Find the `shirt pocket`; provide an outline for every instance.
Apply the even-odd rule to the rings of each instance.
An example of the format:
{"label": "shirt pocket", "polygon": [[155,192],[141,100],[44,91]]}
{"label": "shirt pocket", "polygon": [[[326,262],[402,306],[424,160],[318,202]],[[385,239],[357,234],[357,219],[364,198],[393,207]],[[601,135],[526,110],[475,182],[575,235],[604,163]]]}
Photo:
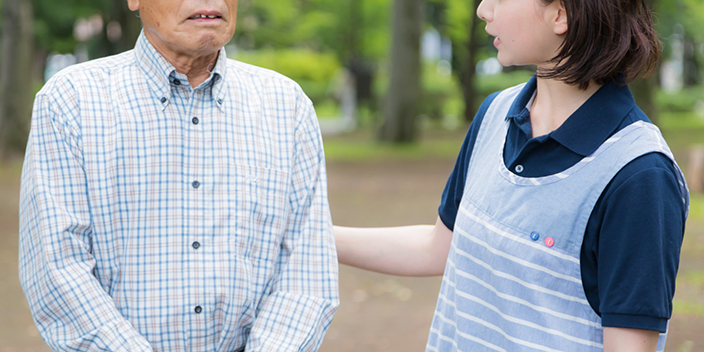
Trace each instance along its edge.
{"label": "shirt pocket", "polygon": [[233,203],[234,209],[230,210],[230,216],[234,215],[234,233],[228,236],[230,244],[236,244],[238,255],[256,261],[262,261],[271,264],[277,258],[285,230],[289,209],[287,194],[289,179],[288,173],[280,170],[254,166],[237,164],[234,166],[236,174],[234,181],[230,183],[228,195]]}

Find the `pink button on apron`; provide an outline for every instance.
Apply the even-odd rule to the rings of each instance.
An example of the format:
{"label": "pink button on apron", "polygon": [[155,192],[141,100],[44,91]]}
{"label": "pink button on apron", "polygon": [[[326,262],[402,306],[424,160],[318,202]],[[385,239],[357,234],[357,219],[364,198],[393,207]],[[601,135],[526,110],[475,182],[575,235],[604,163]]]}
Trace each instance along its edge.
{"label": "pink button on apron", "polygon": [[545,245],[548,247],[552,247],[555,243],[554,239],[551,237],[547,237],[545,240]]}

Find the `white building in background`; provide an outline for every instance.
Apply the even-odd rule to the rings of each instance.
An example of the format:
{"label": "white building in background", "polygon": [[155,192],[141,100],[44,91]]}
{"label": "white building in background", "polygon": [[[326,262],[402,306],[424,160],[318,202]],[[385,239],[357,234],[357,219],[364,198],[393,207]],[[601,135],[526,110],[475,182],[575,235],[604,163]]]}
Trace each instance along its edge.
{"label": "white building in background", "polygon": [[660,83],[663,90],[667,92],[677,92],[682,90],[684,82],[684,55],[685,51],[684,44],[684,28],[679,24],[674,27],[674,34],[669,38],[670,44],[672,50],[671,55],[668,59],[663,61],[660,68]]}
{"label": "white building in background", "polygon": [[49,80],[53,75],[57,73],[64,68],[77,63],[77,59],[73,54],[69,54],[63,55],[61,54],[53,53],[48,56],[45,70],[44,74],[44,78],[45,82]]}
{"label": "white building in background", "polygon": [[442,37],[436,29],[431,27],[425,31],[421,38],[421,58],[425,61],[432,62],[436,62],[444,60],[450,62],[452,58],[452,46],[451,41],[447,38]]}

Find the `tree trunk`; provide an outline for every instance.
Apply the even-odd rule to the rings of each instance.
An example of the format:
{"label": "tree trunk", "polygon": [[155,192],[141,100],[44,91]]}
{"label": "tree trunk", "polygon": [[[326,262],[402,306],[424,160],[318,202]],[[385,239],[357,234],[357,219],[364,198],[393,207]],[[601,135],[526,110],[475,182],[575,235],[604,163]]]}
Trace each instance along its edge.
{"label": "tree trunk", "polygon": [[637,104],[653,123],[657,124],[659,119],[657,107],[655,103],[655,92],[657,88],[657,75],[655,74],[646,78],[639,78],[630,83],[629,86]]}
{"label": "tree trunk", "polygon": [[[658,66],[652,76],[645,78],[638,78],[629,84],[629,87],[637,104],[653,123],[657,124],[659,119],[659,115],[655,100],[655,95],[658,85],[658,75],[660,67],[658,62]],[[657,12],[659,1],[647,0],[648,5],[651,10]]]}
{"label": "tree trunk", "polygon": [[417,137],[416,119],[417,109],[417,104],[420,94],[420,41],[422,21],[422,0],[395,0],[393,6],[393,39],[391,60],[390,81],[384,108],[385,119],[381,129],[380,137],[382,141],[398,142],[413,142]]}
{"label": "tree trunk", "polygon": [[704,193],[704,145],[694,145],[689,148],[689,158],[687,168],[687,181],[689,189],[691,193]]}
{"label": "tree trunk", "polygon": [[2,49],[0,63],[0,158],[5,159],[24,153],[30,123],[33,97],[32,90],[34,65],[33,48],[33,18],[31,1],[26,0],[4,0],[2,15]]}
{"label": "tree trunk", "polygon": [[364,42],[364,32],[360,30],[359,24],[364,22],[364,14],[363,10],[364,0],[349,0],[349,16],[351,25],[346,29],[347,51],[343,52],[345,56],[344,59],[347,68],[354,78],[357,105],[367,105],[373,103],[373,96],[372,85],[375,72],[374,66],[370,60],[365,59],[363,52]]}
{"label": "tree trunk", "polygon": [[[122,0],[112,0],[110,11],[103,14],[103,18],[105,29],[100,34],[99,42],[90,53],[92,58],[101,57],[118,54],[133,48],[142,28],[140,19],[137,16],[137,12],[133,12],[129,9],[126,1]],[[111,40],[110,35],[107,33],[114,30],[115,23],[118,25],[120,35],[119,38]]]}
{"label": "tree trunk", "polygon": [[122,34],[116,48],[115,52],[120,53],[134,48],[137,38],[138,38],[142,28],[142,23],[136,12],[133,12],[128,8],[127,1],[121,0],[115,0],[114,6],[115,12],[112,19],[120,23]]}
{"label": "tree trunk", "polygon": [[[467,54],[461,73],[461,83],[463,91],[463,96],[465,103],[465,109],[464,114],[466,123],[471,123],[477,111],[476,103],[477,91],[474,85],[474,79],[476,71],[476,59],[478,48],[478,37],[477,33],[480,21],[474,16],[470,16],[471,23],[469,27],[470,28],[469,39],[467,43]],[[481,1],[479,0],[473,0],[473,14],[475,14]]]}

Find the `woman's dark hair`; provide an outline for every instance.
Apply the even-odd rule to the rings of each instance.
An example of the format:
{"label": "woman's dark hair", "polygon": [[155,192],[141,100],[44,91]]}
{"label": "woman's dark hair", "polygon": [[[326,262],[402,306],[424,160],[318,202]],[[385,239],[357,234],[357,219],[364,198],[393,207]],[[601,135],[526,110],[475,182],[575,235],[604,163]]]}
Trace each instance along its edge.
{"label": "woman's dark hair", "polygon": [[654,27],[652,14],[645,0],[540,0],[546,5],[556,1],[562,1],[566,10],[568,25],[565,40],[558,53],[551,61],[559,65],[555,68],[538,72],[538,77],[557,79],[567,83],[577,85],[582,89],[586,89],[592,79],[599,84],[604,84],[617,78],[623,78],[622,85],[630,82],[643,72],[648,76],[655,70],[661,51],[661,44]]}

